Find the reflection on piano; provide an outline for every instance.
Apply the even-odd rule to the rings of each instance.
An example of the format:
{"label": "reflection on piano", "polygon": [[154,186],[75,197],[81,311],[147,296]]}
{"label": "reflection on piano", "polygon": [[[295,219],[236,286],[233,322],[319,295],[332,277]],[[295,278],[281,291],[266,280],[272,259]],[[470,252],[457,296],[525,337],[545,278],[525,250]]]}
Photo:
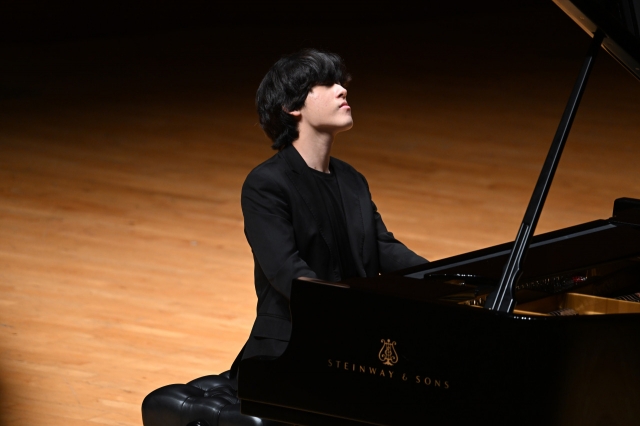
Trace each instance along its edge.
{"label": "reflection on piano", "polygon": [[[333,283],[302,279],[294,281],[291,298],[293,329],[290,343],[284,354],[276,359],[250,358],[240,363],[239,394],[243,413],[300,425],[388,425],[488,423],[538,425],[637,425],[640,412],[640,200],[622,198],[615,201],[612,217],[532,237],[551,180],[594,57],[592,48],[555,138],[560,146],[550,165],[546,163],[529,206],[537,206],[523,224],[533,225],[529,236],[510,243],[471,252],[380,277]],[[596,49],[601,45],[640,79],[640,0],[553,0],[593,37]],[[524,267],[505,279],[513,253],[522,252]],[[499,306],[500,294],[514,298],[502,308],[484,309]]]}

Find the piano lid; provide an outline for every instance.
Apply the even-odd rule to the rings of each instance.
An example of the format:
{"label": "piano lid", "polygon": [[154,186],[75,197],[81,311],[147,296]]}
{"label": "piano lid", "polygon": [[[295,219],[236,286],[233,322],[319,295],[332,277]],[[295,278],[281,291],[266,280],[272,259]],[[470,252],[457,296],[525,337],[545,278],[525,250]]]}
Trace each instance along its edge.
{"label": "piano lid", "polygon": [[591,36],[599,29],[604,33],[605,37],[602,44],[603,48],[638,79],[640,79],[640,0],[552,0],[584,30]]}

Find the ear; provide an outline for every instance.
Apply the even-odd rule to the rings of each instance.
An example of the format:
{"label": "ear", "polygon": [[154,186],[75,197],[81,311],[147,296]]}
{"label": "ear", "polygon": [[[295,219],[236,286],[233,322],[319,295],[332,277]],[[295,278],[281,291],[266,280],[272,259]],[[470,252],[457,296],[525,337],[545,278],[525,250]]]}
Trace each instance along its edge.
{"label": "ear", "polygon": [[300,110],[289,111],[285,108],[283,106],[283,111],[297,118],[301,116],[301,114]]}

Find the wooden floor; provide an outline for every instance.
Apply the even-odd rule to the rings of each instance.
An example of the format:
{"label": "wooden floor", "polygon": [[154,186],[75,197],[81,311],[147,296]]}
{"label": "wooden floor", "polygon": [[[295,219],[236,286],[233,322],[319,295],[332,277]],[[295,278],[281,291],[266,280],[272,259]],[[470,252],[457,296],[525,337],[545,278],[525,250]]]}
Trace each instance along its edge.
{"label": "wooden floor", "polygon": [[[256,165],[273,154],[259,128],[252,104],[253,91],[265,69],[258,67],[228,81],[209,82],[206,74],[139,73],[102,66],[98,72],[89,66],[71,72],[53,66],[40,73],[30,73],[15,65],[0,105],[0,425],[80,425],[141,425],[140,404],[145,395],[155,388],[227,369],[245,340],[253,321],[256,298],[253,290],[251,253],[244,237],[239,195],[244,176]],[[333,154],[353,165],[367,177],[375,200],[388,226],[404,243],[431,260],[513,240],[580,64],[583,50],[570,59],[547,57],[548,68],[533,72],[494,68],[465,77],[445,66],[434,66],[430,75],[398,78],[361,61],[349,95],[355,121],[354,129],[339,137]],[[538,233],[610,216],[615,197],[640,197],[639,137],[640,85],[603,54],[596,66],[538,228]],[[101,40],[55,46],[33,55],[50,60],[71,48],[79,58],[111,41]],[[433,59],[435,64],[448,62],[445,56]]]}

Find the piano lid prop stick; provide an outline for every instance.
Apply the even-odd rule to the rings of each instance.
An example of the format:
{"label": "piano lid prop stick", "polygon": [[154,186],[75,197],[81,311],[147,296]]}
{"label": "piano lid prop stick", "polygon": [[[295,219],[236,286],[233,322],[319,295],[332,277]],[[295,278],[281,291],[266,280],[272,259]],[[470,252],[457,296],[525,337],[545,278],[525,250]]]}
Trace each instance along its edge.
{"label": "piano lid prop stick", "polygon": [[498,287],[488,296],[485,305],[488,309],[511,313],[515,306],[514,289],[522,273],[522,265],[526,257],[528,249],[556,170],[591,70],[595,59],[604,38],[603,32],[599,30],[593,35],[593,39],[579,75],[568,102],[528,206],[507,263],[504,268]]}

